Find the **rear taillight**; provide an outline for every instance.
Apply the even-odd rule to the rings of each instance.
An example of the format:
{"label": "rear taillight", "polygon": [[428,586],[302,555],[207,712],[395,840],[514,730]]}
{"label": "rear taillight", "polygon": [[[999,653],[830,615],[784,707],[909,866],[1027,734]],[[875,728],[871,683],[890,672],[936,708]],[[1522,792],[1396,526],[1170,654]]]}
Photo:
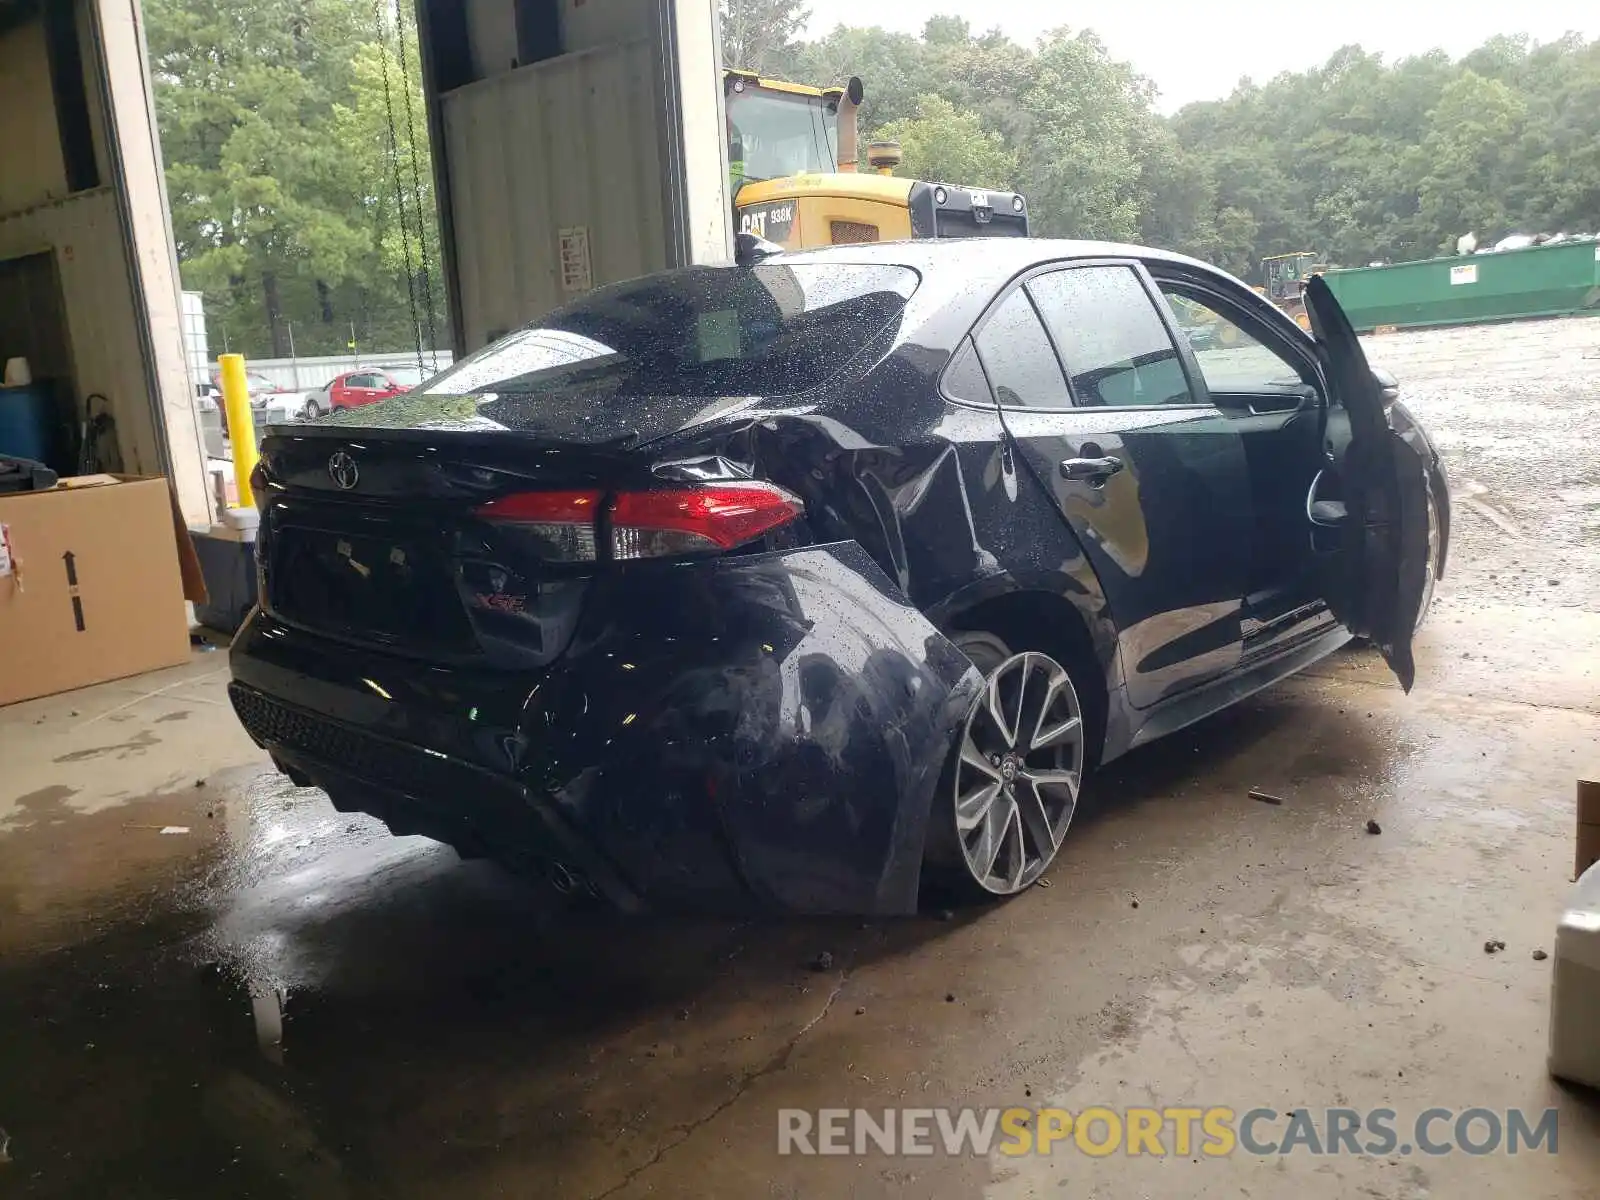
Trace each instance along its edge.
{"label": "rear taillight", "polygon": [[623,560],[715,553],[741,546],[789,523],[804,510],[801,500],[774,485],[758,482],[739,482],[692,487],[618,493],[606,508],[602,492],[592,491],[514,493],[490,502],[475,510],[484,519],[514,527],[536,539],[541,554],[552,561],[585,562],[596,560],[596,533],[602,515],[609,519],[611,557]]}
{"label": "rear taillight", "polygon": [[489,502],[476,510],[479,516],[489,520],[514,526],[535,542],[541,557],[560,562],[580,562],[595,561],[596,523],[602,494],[594,491],[561,491],[511,494]]}
{"label": "rear taillight", "polygon": [[770,484],[750,483],[618,494],[612,510],[613,550],[616,558],[643,558],[734,549],[788,523],[804,510],[799,499]]}

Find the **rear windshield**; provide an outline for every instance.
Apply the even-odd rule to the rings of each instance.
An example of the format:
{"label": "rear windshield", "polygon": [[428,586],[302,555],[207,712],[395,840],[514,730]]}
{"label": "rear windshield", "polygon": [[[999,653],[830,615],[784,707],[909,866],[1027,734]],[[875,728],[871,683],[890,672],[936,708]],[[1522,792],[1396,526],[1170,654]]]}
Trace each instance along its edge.
{"label": "rear windshield", "polygon": [[692,267],[599,289],[528,327],[509,334],[428,381],[422,392],[440,395],[529,394],[562,390],[598,400],[611,396],[697,396],[794,395],[817,387],[901,314],[920,277],[907,267],[872,265],[761,265],[750,267]]}

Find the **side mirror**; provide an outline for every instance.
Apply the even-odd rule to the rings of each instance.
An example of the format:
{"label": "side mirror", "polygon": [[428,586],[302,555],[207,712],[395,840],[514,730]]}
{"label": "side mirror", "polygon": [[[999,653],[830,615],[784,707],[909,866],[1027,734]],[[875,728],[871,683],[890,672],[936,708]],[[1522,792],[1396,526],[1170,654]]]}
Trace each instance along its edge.
{"label": "side mirror", "polygon": [[783,247],[748,231],[744,231],[736,234],[736,245],[735,262],[741,266],[752,266],[770,257],[784,253]]}
{"label": "side mirror", "polygon": [[1389,408],[1399,399],[1400,387],[1398,380],[1389,371],[1376,367],[1372,367],[1372,374],[1379,386],[1385,411]]}

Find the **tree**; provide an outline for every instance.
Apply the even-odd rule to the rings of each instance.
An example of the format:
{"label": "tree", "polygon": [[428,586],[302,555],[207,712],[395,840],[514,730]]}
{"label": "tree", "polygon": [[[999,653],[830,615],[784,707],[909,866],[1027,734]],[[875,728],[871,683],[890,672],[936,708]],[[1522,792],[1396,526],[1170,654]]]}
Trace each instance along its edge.
{"label": "tree", "polygon": [[1526,77],[1538,83],[1526,93],[1527,116],[1522,129],[1527,169],[1513,203],[1530,223],[1551,231],[1600,231],[1600,140],[1594,136],[1596,114],[1600,114],[1600,40],[1586,45],[1576,35],[1571,36],[1533,50],[1527,58]]}
{"label": "tree", "polygon": [[1453,247],[1456,236],[1471,231],[1500,231],[1512,222],[1505,198],[1514,188],[1519,167],[1517,142],[1525,115],[1525,103],[1504,83],[1469,70],[1447,86],[1431,116],[1431,128],[1418,149],[1417,166],[1422,177],[1417,186],[1420,219],[1438,235],[1437,250]]}
{"label": "tree", "polygon": [[[404,73],[389,47],[398,39],[392,10],[382,31],[357,0],[146,0],[145,11],[174,228],[184,285],[205,293],[209,321],[224,346],[256,355],[344,351],[353,325],[360,344],[404,348],[417,339],[407,300],[411,284],[392,249],[398,242],[392,167],[400,165],[405,192],[413,196],[412,230],[420,219],[413,205],[420,190],[423,227],[432,228],[431,171],[420,149],[413,174],[403,75],[409,75],[415,128],[421,104],[415,33],[407,28],[408,62]],[[390,65],[390,98],[398,124],[398,165],[383,110],[381,61]]]}
{"label": "tree", "polygon": [[872,130],[891,121],[914,116],[919,97],[938,88],[930,87],[924,43],[912,35],[890,32],[878,27],[863,28],[839,26],[819,39],[802,45],[795,57],[795,80],[819,86],[842,86],[852,74],[862,77],[865,91],[859,119],[864,130]]}
{"label": "tree", "polygon": [[720,0],[719,10],[723,61],[727,66],[752,71],[764,76],[781,77],[792,64],[796,40],[810,19],[810,10],[798,0]]}
{"label": "tree", "polygon": [[1137,237],[1143,204],[1140,152],[1151,140],[1155,121],[1152,86],[1123,63],[1112,60],[1096,34],[1059,29],[1044,39],[1035,58],[1032,82],[1023,95],[1023,106],[1035,117],[1033,143],[1022,157],[1020,171],[1038,232],[1049,235],[1131,240]]}
{"label": "tree", "polygon": [[305,127],[324,123],[343,87],[327,51],[348,53],[355,41],[348,6],[325,0],[267,0],[247,7],[210,0],[152,0],[148,7],[153,72],[158,80],[157,105],[171,170],[168,178],[179,248],[187,279],[241,307],[255,290],[266,318],[272,354],[288,353],[281,281],[302,271],[320,278],[342,278],[361,238],[328,204],[327,188],[337,176],[337,148],[329,140],[306,138]]}
{"label": "tree", "polygon": [[934,94],[919,98],[915,116],[888,123],[875,131],[873,138],[899,141],[904,157],[898,174],[918,179],[957,182],[971,186],[1003,190],[1014,189],[1017,167],[1015,152],[1007,148],[999,134],[985,129],[976,113],[959,111],[947,100]]}
{"label": "tree", "polygon": [[1512,232],[1575,232],[1600,226],[1600,144],[1592,133],[1600,102],[1600,44],[1573,36],[1535,47],[1525,38],[1495,37],[1457,63],[1438,51],[1389,64],[1357,47],[1344,47],[1318,69],[1279,77],[1262,86],[1244,84],[1223,100],[1188,106],[1169,122],[1186,154],[1201,161],[1216,184],[1216,192],[1193,218],[1190,232],[1198,241],[1218,237],[1222,212],[1233,209],[1255,221],[1250,257],[1298,249],[1314,250],[1335,264],[1360,265],[1375,259],[1398,261],[1452,251],[1458,235],[1471,231],[1486,243]]}
{"label": "tree", "polygon": [[[344,202],[351,221],[368,231],[368,241],[353,276],[368,337],[386,345],[412,345],[419,324],[424,327],[421,341],[430,345],[443,336],[444,285],[441,277],[431,158],[426,135],[417,41],[405,38],[406,62],[402,62],[389,43],[362,45],[352,60],[352,103],[334,106],[332,134],[350,153]],[[374,297],[374,288],[390,289],[393,299]]]}

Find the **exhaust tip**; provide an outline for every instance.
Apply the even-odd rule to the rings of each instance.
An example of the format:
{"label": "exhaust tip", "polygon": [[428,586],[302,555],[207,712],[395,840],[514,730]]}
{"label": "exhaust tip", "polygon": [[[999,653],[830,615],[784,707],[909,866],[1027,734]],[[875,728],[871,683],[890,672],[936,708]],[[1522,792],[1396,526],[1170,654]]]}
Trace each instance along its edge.
{"label": "exhaust tip", "polygon": [[836,167],[839,172],[852,173],[858,169],[858,107],[864,95],[864,87],[859,77],[853,75],[847,83],[844,96],[838,105],[838,119]]}

